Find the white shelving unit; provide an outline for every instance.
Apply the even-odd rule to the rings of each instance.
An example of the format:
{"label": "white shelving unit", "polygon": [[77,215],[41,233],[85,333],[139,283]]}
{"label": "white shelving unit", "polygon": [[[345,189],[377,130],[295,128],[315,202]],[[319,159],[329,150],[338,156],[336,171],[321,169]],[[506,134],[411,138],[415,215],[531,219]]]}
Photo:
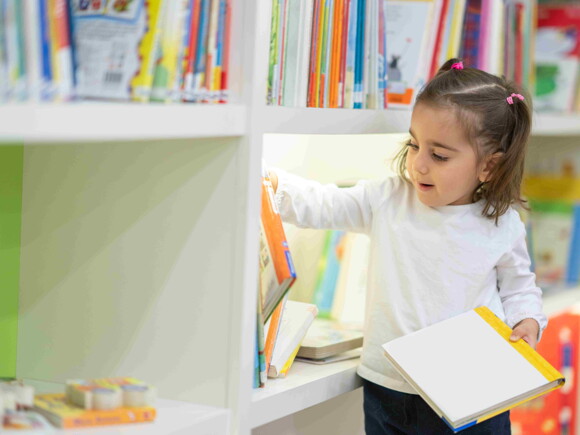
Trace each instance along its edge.
{"label": "white shelving unit", "polygon": [[[233,0],[231,79],[233,104],[193,106],[96,103],[41,105],[28,104],[0,106],[0,144],[24,144],[20,292],[17,376],[60,383],[67,379],[109,376],[135,376],[155,385],[168,402],[161,402],[160,413],[184,422],[181,430],[207,418],[207,433],[249,434],[251,429],[358,388],[361,384],[355,373],[356,360],[322,367],[297,363],[287,379],[269,382],[264,390],[252,390],[256,298],[260,172],[263,133],[316,134],[369,134],[407,132],[411,113],[404,111],[297,109],[265,106],[270,14],[268,3]],[[544,135],[580,135],[580,117],[538,117],[534,133]],[[224,429],[222,409],[227,414],[230,429]],[[166,425],[159,433],[169,433]]]}

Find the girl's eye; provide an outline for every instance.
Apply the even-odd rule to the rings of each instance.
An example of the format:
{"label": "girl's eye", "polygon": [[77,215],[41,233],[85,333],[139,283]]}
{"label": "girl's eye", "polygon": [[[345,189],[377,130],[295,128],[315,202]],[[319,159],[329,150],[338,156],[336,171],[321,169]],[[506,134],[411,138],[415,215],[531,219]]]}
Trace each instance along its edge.
{"label": "girl's eye", "polygon": [[439,155],[435,153],[433,153],[433,158],[438,161],[442,161],[443,162],[448,160],[448,157],[446,157]]}
{"label": "girl's eye", "polygon": [[415,144],[409,141],[409,142],[406,143],[406,145],[414,150],[418,150],[419,149],[418,145]]}

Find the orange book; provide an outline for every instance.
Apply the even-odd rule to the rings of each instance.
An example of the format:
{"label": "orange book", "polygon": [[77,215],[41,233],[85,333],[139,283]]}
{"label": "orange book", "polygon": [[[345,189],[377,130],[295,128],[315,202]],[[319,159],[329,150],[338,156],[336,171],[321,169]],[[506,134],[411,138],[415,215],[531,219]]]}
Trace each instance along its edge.
{"label": "orange book", "polygon": [[340,62],[342,34],[342,17],[343,13],[342,6],[342,1],[337,1],[335,5],[334,13],[332,45],[329,84],[329,108],[338,108],[338,69]]}
{"label": "orange book", "polygon": [[142,407],[123,407],[110,410],[88,410],[69,404],[66,400],[65,393],[57,394],[43,394],[35,396],[34,405],[34,411],[41,414],[57,427],[64,428],[72,428],[143,422],[153,421],[156,416],[156,409],[150,406]]}
{"label": "orange book", "polygon": [[262,310],[264,321],[268,320],[277,306],[296,279],[295,271],[280,215],[274,199],[274,191],[269,177],[262,177],[262,187],[261,216],[260,259],[260,287],[262,294]]}
{"label": "orange book", "polygon": [[265,340],[264,351],[266,367],[266,374],[268,371],[272,356],[275,343],[277,338],[286,299],[287,298],[283,298],[274,310],[271,316],[269,326]]}

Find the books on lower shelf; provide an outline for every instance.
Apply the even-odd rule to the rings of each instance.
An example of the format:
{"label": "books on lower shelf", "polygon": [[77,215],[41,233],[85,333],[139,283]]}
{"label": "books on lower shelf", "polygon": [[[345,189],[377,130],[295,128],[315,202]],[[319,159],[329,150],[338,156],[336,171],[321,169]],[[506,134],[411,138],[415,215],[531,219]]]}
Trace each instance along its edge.
{"label": "books on lower shelf", "polygon": [[508,340],[512,330],[486,307],[480,307],[383,344],[386,357],[400,373],[443,420],[455,431],[462,430],[562,386],[565,380],[563,376],[537,352],[521,339],[513,343]]}
{"label": "books on lower shelf", "polygon": [[318,312],[316,305],[288,300],[285,302],[280,324],[277,338],[274,347],[268,370],[268,377],[274,378],[279,377],[284,377],[291,366],[299,350],[301,344],[308,330],[315,318]]}
{"label": "books on lower shelf", "polygon": [[324,319],[315,319],[313,323],[308,330],[301,345],[297,355],[298,357],[314,359],[322,359],[361,347],[363,343],[363,333],[361,328],[353,328],[335,321]]}
{"label": "books on lower shelf", "polygon": [[34,410],[38,412],[48,419],[54,425],[61,428],[73,428],[93,426],[98,426],[153,421],[156,415],[156,411],[154,407],[149,406],[141,407],[122,407],[114,409],[100,410],[85,409],[71,404],[67,401],[64,393],[58,393],[56,394],[41,394],[36,396],[34,404]]}

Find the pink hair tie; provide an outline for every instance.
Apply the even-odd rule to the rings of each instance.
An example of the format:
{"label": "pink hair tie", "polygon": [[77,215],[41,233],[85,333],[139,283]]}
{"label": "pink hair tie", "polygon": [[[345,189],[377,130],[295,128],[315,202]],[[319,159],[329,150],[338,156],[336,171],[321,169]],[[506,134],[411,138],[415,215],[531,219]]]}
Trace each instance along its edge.
{"label": "pink hair tie", "polygon": [[464,68],[462,61],[458,62],[451,65],[451,69],[461,70],[465,69]]}
{"label": "pink hair tie", "polygon": [[515,97],[522,101],[524,100],[524,97],[520,94],[512,93],[511,95],[506,98],[506,102],[507,100],[508,104],[513,105],[514,101],[513,102],[513,97]]}

